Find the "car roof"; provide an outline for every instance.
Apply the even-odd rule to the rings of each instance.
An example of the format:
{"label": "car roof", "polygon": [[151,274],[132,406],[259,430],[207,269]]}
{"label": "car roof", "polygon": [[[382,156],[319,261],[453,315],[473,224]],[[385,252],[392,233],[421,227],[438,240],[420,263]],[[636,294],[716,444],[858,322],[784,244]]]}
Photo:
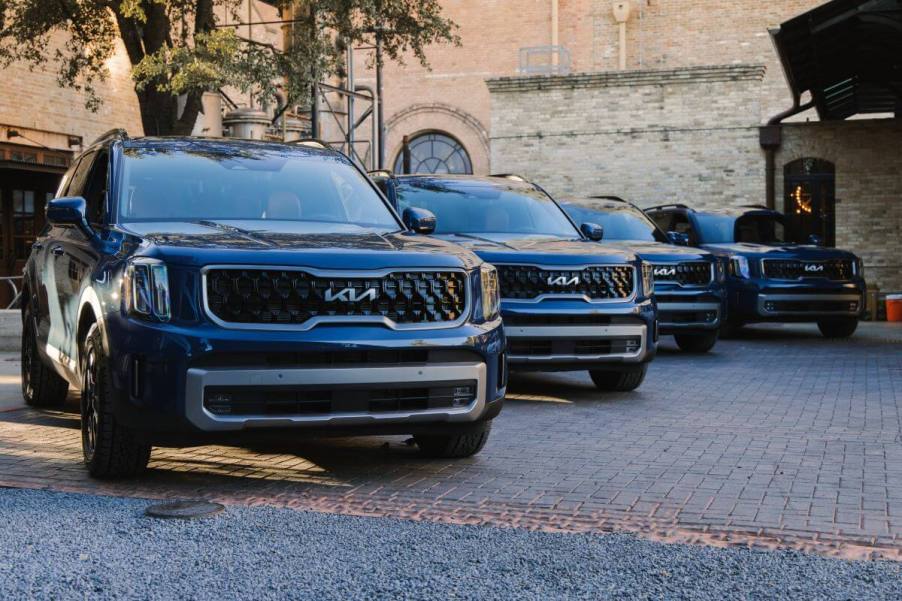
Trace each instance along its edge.
{"label": "car roof", "polygon": [[216,138],[182,137],[147,137],[120,139],[123,148],[134,149],[175,149],[187,152],[222,151],[241,149],[250,151],[288,153],[300,155],[325,156],[334,156],[337,152],[329,148],[303,144],[288,144],[280,142],[259,140],[249,140],[230,138]]}
{"label": "car roof", "polygon": [[610,208],[619,209],[628,208],[636,208],[633,204],[619,197],[608,197],[592,196],[590,197],[565,197],[558,200],[562,204],[568,204],[588,208]]}
{"label": "car roof", "polygon": [[400,182],[408,181],[413,182],[421,181],[425,182],[452,183],[470,183],[481,184],[487,187],[496,187],[510,189],[535,190],[537,186],[526,181],[507,177],[452,174],[395,174],[393,178]]}
{"label": "car roof", "polygon": [[754,214],[767,215],[782,215],[779,211],[756,205],[729,206],[713,208],[695,208],[680,204],[668,204],[645,208],[644,211],[659,210],[677,209],[689,211],[701,215],[711,215],[737,218],[742,216]]}

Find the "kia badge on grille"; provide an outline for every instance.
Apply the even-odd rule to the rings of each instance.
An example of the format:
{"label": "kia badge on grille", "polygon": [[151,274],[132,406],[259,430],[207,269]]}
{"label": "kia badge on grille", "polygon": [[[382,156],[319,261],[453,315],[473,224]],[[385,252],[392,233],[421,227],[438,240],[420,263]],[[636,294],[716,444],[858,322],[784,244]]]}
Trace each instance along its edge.
{"label": "kia badge on grille", "polygon": [[676,267],[655,267],[653,273],[654,276],[674,276],[676,273]]}
{"label": "kia badge on grille", "polygon": [[375,301],[377,296],[377,290],[373,287],[359,293],[353,288],[345,288],[337,292],[332,289],[328,289],[325,294],[325,300],[328,302],[343,302],[345,303],[369,301]]}
{"label": "kia badge on grille", "polygon": [[575,276],[571,278],[567,278],[566,276],[551,276],[546,279],[549,286],[576,286],[579,282],[579,276]]}
{"label": "kia badge on grille", "polygon": [[824,272],[824,264],[805,264],[804,269],[807,272],[813,273],[818,272]]}

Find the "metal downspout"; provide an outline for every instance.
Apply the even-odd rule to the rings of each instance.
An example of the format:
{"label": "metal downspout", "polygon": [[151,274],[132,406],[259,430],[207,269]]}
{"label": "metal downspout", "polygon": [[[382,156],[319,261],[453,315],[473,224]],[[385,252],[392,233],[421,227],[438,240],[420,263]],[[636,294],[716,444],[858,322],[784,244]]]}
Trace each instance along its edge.
{"label": "metal downspout", "polygon": [[759,142],[765,153],[766,187],[766,206],[770,209],[776,209],[776,152],[782,144],[782,133],[781,122],[785,119],[809,109],[815,105],[812,100],[801,105],[800,96],[794,96],[792,107],[775,115],[769,119],[766,125],[759,128]]}

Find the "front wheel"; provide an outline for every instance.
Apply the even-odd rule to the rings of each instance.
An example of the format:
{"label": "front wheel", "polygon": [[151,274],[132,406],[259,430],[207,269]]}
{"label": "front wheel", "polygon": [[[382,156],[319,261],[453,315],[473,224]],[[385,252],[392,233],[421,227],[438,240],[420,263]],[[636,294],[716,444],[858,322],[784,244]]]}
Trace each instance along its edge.
{"label": "front wheel", "polygon": [[853,317],[837,317],[835,318],[829,318],[818,320],[817,325],[823,336],[830,338],[848,338],[855,332],[858,326],[858,319]]}
{"label": "front wheel", "polygon": [[84,460],[91,476],[98,478],[110,478],[134,476],[143,472],[149,462],[151,447],[137,440],[133,431],[117,423],[112,406],[115,393],[112,387],[108,370],[108,360],[103,349],[100,331],[95,324],[89,332],[84,345],[82,356],[81,430]]}
{"label": "front wheel", "polygon": [[674,338],[677,345],[681,350],[691,353],[706,353],[712,349],[718,340],[718,332],[716,331],[699,334],[675,334]]}
{"label": "front wheel", "polygon": [[633,391],[641,385],[645,378],[647,371],[647,364],[627,368],[623,368],[615,371],[603,370],[590,370],[589,373],[591,378],[598,389],[605,391],[611,391],[624,392]]}
{"label": "front wheel", "polygon": [[491,421],[483,421],[464,428],[459,431],[445,434],[434,434],[414,435],[413,439],[418,446],[422,455],[431,458],[464,458],[472,456],[480,452],[485,445],[490,435]]}

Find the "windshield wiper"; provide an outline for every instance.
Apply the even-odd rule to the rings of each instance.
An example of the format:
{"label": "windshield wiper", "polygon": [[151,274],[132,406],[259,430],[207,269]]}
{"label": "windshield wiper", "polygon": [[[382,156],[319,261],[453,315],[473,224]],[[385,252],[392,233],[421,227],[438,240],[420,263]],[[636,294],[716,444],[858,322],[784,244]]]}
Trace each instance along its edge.
{"label": "windshield wiper", "polygon": [[193,223],[207,227],[215,228],[223,231],[240,235],[246,238],[264,245],[272,247],[276,245],[271,242],[262,238],[252,231],[225,224],[210,220],[194,220]]}

